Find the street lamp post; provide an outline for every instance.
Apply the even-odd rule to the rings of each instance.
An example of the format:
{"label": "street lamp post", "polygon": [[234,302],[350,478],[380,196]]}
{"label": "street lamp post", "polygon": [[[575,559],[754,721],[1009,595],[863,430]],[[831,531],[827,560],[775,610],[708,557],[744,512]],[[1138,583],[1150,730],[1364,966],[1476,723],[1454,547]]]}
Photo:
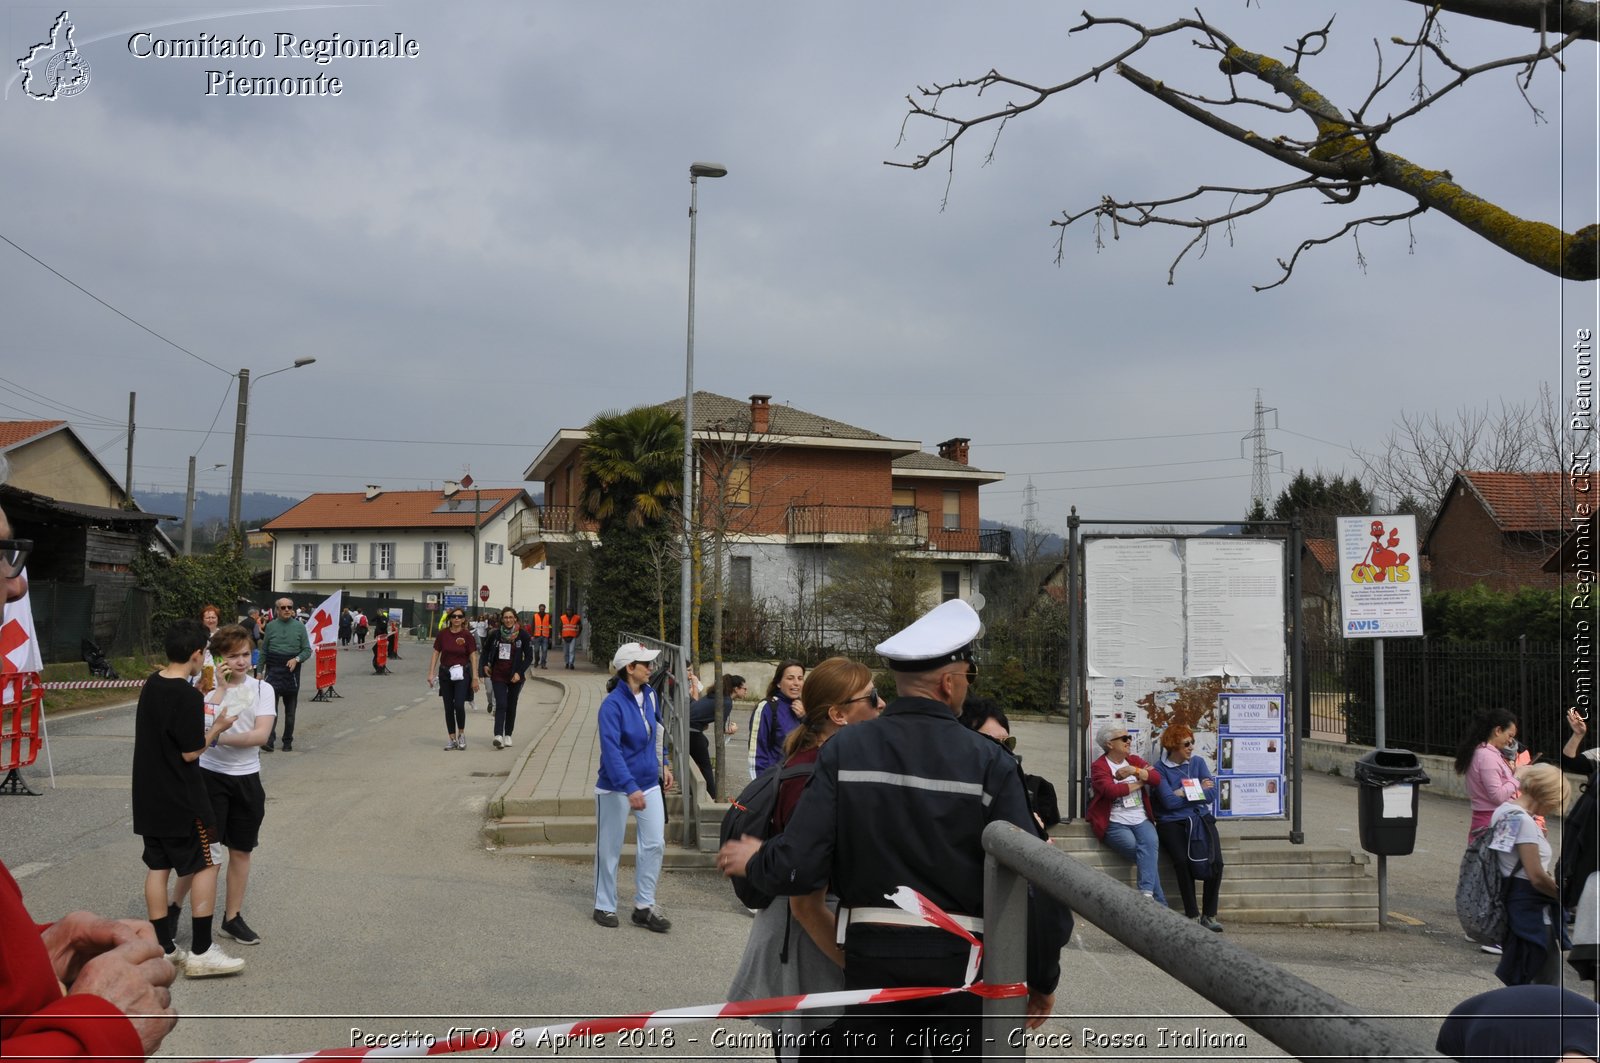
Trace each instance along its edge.
{"label": "street lamp post", "polygon": [[[229,531],[235,531],[239,528],[243,478],[243,468],[247,427],[249,393],[251,384],[250,371],[242,368],[238,374],[238,389],[237,410],[228,517]],[[316,361],[315,357],[295,359],[292,365],[264,374],[260,380],[282,372],[303,367]]]}
{"label": "street lamp post", "polygon": [[[686,368],[683,438],[683,484],[681,501],[683,530],[680,581],[680,639],[682,650],[677,677],[681,705],[675,737],[683,775],[682,792],[692,811],[693,786],[680,756],[688,750],[688,706],[691,699],[687,679],[687,672],[693,644],[692,623],[692,554],[694,482],[693,437],[695,274],[697,214],[697,182],[700,177],[719,178],[726,176],[728,168],[718,163],[696,162],[689,169],[691,187]],[[693,815],[687,817],[686,844],[695,844],[695,821]]]}

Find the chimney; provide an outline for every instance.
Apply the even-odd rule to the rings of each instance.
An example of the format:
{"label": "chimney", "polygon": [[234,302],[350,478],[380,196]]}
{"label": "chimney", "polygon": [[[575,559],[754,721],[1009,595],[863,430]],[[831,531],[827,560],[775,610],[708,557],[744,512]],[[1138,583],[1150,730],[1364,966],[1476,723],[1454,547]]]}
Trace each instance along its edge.
{"label": "chimney", "polygon": [[365,486],[365,501],[370,501],[376,498],[383,490],[381,485],[369,484]]}
{"label": "chimney", "polygon": [[968,455],[970,439],[962,437],[954,437],[938,444],[938,453],[940,457],[965,465],[969,464]]}
{"label": "chimney", "polygon": [[750,405],[751,427],[753,433],[764,434],[768,432],[770,420],[770,395],[760,394],[750,396]]}

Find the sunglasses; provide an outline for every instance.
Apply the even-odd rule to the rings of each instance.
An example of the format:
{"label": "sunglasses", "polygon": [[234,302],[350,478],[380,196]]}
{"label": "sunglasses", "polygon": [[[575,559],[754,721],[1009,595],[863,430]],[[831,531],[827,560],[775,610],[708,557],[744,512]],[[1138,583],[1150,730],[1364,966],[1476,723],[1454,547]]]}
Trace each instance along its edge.
{"label": "sunglasses", "polygon": [[1180,744],[1184,748],[1191,748],[1195,746],[1195,742],[1192,740],[1188,740]]}
{"label": "sunglasses", "polygon": [[864,695],[842,701],[838,704],[846,705],[861,701],[866,701],[871,705],[876,705],[879,699],[877,689],[873,687]]}
{"label": "sunglasses", "polygon": [[281,605],[276,608],[281,611],[286,611],[293,612],[295,607],[291,605]]}
{"label": "sunglasses", "polygon": [[1115,736],[1107,740],[1110,741],[1117,742],[1119,741],[1124,742],[1131,741],[1131,736],[1126,734],[1123,735]]}
{"label": "sunglasses", "polygon": [[453,613],[455,614],[450,614],[449,619],[454,620],[458,620],[465,619],[464,614],[458,613]]}
{"label": "sunglasses", "polygon": [[0,539],[0,576],[11,578],[19,576],[34,545],[33,540],[21,539]]}

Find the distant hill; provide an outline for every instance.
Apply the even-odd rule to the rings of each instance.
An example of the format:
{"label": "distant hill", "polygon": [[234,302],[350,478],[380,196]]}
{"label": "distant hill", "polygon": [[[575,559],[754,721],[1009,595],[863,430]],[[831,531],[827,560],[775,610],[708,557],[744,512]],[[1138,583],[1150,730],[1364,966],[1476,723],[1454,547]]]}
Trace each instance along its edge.
{"label": "distant hill", "polygon": [[[980,518],[980,527],[987,529],[1006,529],[1012,533],[1013,550],[1019,553],[1026,538],[1026,530],[1017,526],[985,518]],[[1058,535],[1047,532],[1041,532],[1039,557],[1060,556],[1064,551],[1064,540]]]}
{"label": "distant hill", "polygon": [[[261,492],[247,492],[241,496],[241,520],[248,526],[253,526],[277,516],[299,502],[302,498]],[[186,496],[183,492],[136,492],[136,500],[145,511],[177,517],[176,521],[163,523],[163,530],[173,527],[181,528]],[[226,521],[229,497],[226,493],[196,492],[194,518],[197,527],[211,520]]]}

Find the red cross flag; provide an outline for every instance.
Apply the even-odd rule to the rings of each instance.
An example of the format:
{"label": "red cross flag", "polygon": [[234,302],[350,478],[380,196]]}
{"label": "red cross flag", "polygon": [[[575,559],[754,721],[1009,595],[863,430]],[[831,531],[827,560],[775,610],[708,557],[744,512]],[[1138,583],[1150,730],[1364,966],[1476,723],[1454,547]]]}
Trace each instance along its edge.
{"label": "red cross flag", "polygon": [[311,644],[315,647],[325,644],[332,644],[337,641],[338,627],[338,619],[342,605],[342,589],[334,593],[316,608],[305,622]]}
{"label": "red cross flag", "polygon": [[42,670],[42,661],[31,611],[30,596],[25,594],[20,600],[6,603],[0,615],[0,673],[21,672],[38,672]]}

